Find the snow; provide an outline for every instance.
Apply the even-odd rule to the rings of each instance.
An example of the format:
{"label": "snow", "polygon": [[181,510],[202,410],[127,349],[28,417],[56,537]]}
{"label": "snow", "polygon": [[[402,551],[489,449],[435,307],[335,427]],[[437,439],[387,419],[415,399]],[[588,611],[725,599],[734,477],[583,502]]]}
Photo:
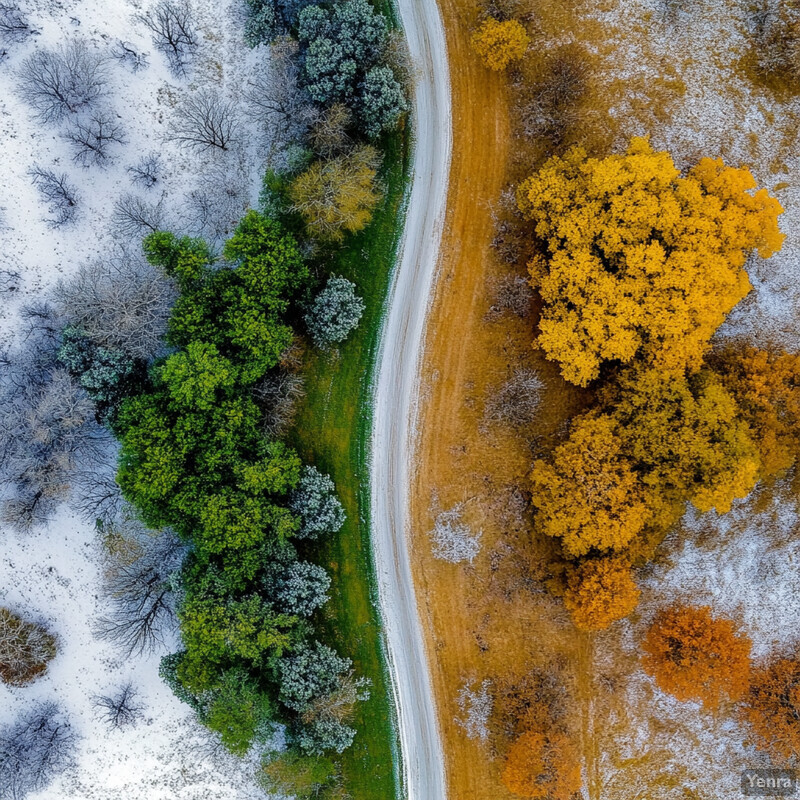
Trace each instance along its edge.
{"label": "snow", "polygon": [[[262,138],[251,120],[243,120],[239,147],[222,156],[188,154],[169,141],[168,124],[182,95],[212,86],[237,101],[265,53],[246,50],[242,40],[241,9],[235,0],[191,0],[201,38],[197,58],[185,79],[175,79],[135,15],[149,6],[133,0],[29,0],[24,7],[39,34],[22,43],[7,46],[9,56],[0,62],[0,139],[3,143],[0,178],[0,270],[19,271],[18,289],[3,294],[0,310],[0,343],[11,343],[19,305],[46,297],[48,287],[74,272],[80,264],[122,242],[110,225],[115,199],[131,191],[154,203],[162,202],[170,223],[191,233],[181,209],[188,193],[198,187],[212,188],[219,174],[243,176],[251,204],[255,202],[262,170]],[[253,764],[222,753],[185,705],[180,703],[158,677],[158,660],[176,647],[174,641],[152,656],[126,658],[94,634],[93,622],[107,610],[100,583],[100,546],[95,529],[64,508],[48,526],[23,535],[4,528],[0,534],[0,603],[44,624],[59,637],[59,651],[45,676],[29,687],[12,689],[0,684],[0,725],[7,724],[36,700],[54,700],[66,710],[80,739],[74,765],[50,787],[31,800],[247,800],[265,796],[253,783]],[[15,70],[31,51],[80,37],[105,54],[122,38],[149,52],[149,66],[138,74],[113,60],[109,62],[110,92],[102,107],[113,111],[125,128],[127,142],[108,169],[76,167],[60,126],[37,123],[28,107],[14,94]],[[46,211],[26,172],[35,164],[68,174],[82,196],[74,224],[54,229],[45,222]],[[92,698],[112,691],[131,680],[145,717],[133,727],[111,732],[100,718]],[[153,150],[161,153],[165,169],[161,182],[151,190],[134,188],[126,169]]]}

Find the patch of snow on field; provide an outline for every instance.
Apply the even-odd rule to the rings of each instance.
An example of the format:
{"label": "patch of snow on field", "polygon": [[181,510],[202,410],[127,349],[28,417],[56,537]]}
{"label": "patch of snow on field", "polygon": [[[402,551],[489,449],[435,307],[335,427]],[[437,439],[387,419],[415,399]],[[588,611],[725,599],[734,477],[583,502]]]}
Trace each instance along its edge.
{"label": "patch of snow on field", "polygon": [[[0,334],[3,346],[12,341],[19,305],[46,298],[47,289],[62,277],[71,275],[80,264],[120,244],[133,244],[138,237],[123,239],[111,224],[114,201],[130,191],[153,203],[162,203],[168,223],[183,232],[198,233],[182,210],[188,193],[197,188],[214,189],[221,175],[245,182],[245,204],[255,202],[262,168],[259,135],[254,124],[243,118],[239,145],[226,154],[197,156],[180,150],[168,137],[168,124],[182,95],[211,86],[237,101],[263,54],[244,48],[238,0],[190,0],[200,34],[196,60],[184,79],[174,79],[136,15],[150,6],[135,0],[31,0],[23,5],[37,34],[24,43],[8,45],[9,56],[0,61],[0,254],[0,269],[20,273],[18,288],[0,297]],[[9,724],[35,700],[53,700],[65,709],[79,738],[76,765],[33,800],[245,800],[264,796],[253,784],[252,765],[233,758],[215,747],[188,707],[180,703],[158,677],[158,660],[176,647],[170,641],[154,656],[125,658],[94,634],[93,624],[106,609],[100,583],[100,548],[94,528],[65,510],[48,526],[26,535],[0,529],[0,604],[42,622],[59,637],[59,651],[46,676],[30,687],[13,689],[0,685],[0,725]],[[40,124],[15,93],[16,70],[28,54],[76,38],[84,39],[91,49],[107,54],[120,38],[149,53],[149,66],[137,74],[113,60],[109,62],[110,92],[100,107],[113,112],[128,141],[116,149],[114,162],[106,169],[77,167],[62,136],[66,126]],[[47,212],[27,173],[33,164],[67,174],[81,193],[75,223],[54,229],[46,223]],[[131,680],[145,716],[134,728],[109,732],[92,701],[98,694],[111,692]],[[164,178],[151,190],[133,186],[126,169],[154,150],[162,154]]]}
{"label": "patch of snow on field", "polygon": [[800,596],[795,587],[800,568],[800,517],[788,487],[784,486],[774,492],[755,492],[748,500],[738,501],[728,514],[688,512],[680,532],[664,544],[663,562],[645,582],[644,587],[654,602],[659,598],[696,605],[709,605],[715,614],[737,620],[753,642],[753,657],[760,660],[778,652],[790,653],[800,642]]}

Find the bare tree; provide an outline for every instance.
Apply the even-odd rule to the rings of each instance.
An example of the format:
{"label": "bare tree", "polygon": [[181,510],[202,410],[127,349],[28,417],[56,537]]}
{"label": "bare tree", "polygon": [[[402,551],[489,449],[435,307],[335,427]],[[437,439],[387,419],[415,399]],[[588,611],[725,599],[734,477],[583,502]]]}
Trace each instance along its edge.
{"label": "bare tree", "polygon": [[184,209],[187,229],[194,235],[199,236],[220,244],[232,234],[250,204],[250,188],[245,171],[240,168],[229,169],[226,163],[212,165],[211,169],[202,176],[198,186],[187,195]]}
{"label": "bare tree", "polygon": [[343,154],[352,146],[353,140],[349,133],[353,120],[352,113],[348,107],[341,103],[337,103],[326,109],[312,125],[309,137],[312,148],[323,158],[334,158]]}
{"label": "bare tree", "polygon": [[157,203],[151,203],[137,195],[132,193],[124,193],[115,201],[112,217],[113,226],[123,235],[140,238],[143,236],[163,229],[165,218],[162,199]]}
{"label": "bare tree", "polygon": [[163,640],[164,633],[174,622],[174,599],[172,577],[183,559],[184,549],[176,536],[167,530],[156,533],[131,523],[123,534],[131,540],[125,552],[135,552],[136,556],[113,560],[106,573],[106,587],[114,606],[111,614],[99,620],[97,628],[98,635],[120,647],[128,656],[153,651]]}
{"label": "bare tree", "polygon": [[127,171],[133,183],[147,189],[152,188],[159,182],[162,169],[162,160],[158,153],[152,152],[145,156],[135,165],[128,167]]}
{"label": "bare tree", "polygon": [[234,102],[223,99],[216,91],[205,89],[187,96],[176,110],[170,126],[170,139],[189,149],[201,152],[218,150],[228,151],[236,136],[239,123],[237,107]]}
{"label": "bare tree", "polygon": [[457,695],[457,702],[461,715],[454,720],[458,726],[464,729],[468,738],[486,742],[489,737],[489,721],[493,708],[493,698],[490,692],[491,681],[486,679],[474,690],[471,681],[465,682]]}
{"label": "bare tree", "polygon": [[48,205],[48,210],[52,217],[46,221],[52,227],[59,227],[73,221],[79,199],[76,187],[71,183],[65,173],[59,175],[52,171],[34,165],[28,172],[34,185],[39,191],[41,196]]}
{"label": "bare tree", "polygon": [[529,138],[546,140],[554,149],[563,144],[567,136],[580,122],[584,114],[582,103],[588,91],[590,71],[585,54],[578,48],[566,45],[551,53],[539,72],[531,76],[523,76],[518,86],[518,101],[516,111],[522,134]]}
{"label": "bare tree", "polygon": [[94,463],[88,469],[79,471],[73,482],[73,495],[71,503],[73,509],[86,520],[104,527],[112,526],[120,517],[125,507],[125,502],[117,483],[113,466],[105,469]]}
{"label": "bare tree", "polygon": [[12,493],[4,503],[3,516],[6,521],[22,529],[46,522],[58,504],[68,497],[73,477],[81,460],[100,456],[109,437],[94,421],[94,410],[91,402],[64,369],[54,367],[41,376],[32,371],[26,373],[24,363],[18,365],[0,401],[0,480]]}
{"label": "bare tree", "polygon": [[149,65],[148,54],[137,49],[132,43],[122,40],[118,40],[111,51],[111,57],[120,63],[130,68],[132,72],[136,73],[148,67]]}
{"label": "bare tree", "polygon": [[341,723],[352,718],[357,703],[369,700],[371,681],[363,677],[356,677],[352,670],[337,677],[337,686],[332,692],[312,699],[302,716],[303,722],[308,725],[317,720],[329,720]]}
{"label": "bare tree", "polygon": [[55,49],[37,50],[23,61],[18,74],[18,89],[21,97],[33,107],[41,122],[59,122],[65,117],[92,106],[107,93],[107,80],[106,59],[100,54],[91,50],[84,40],[74,40]]}
{"label": "bare tree", "polygon": [[533,291],[528,280],[523,276],[515,274],[505,274],[495,281],[492,287],[493,291],[494,301],[485,317],[489,321],[493,321],[508,313],[521,318],[526,318],[532,310]]}
{"label": "bare tree", "polygon": [[294,420],[297,404],[305,394],[304,381],[302,373],[280,368],[267,374],[254,389],[254,396],[264,410],[263,432],[270,438],[278,438],[288,430]]}
{"label": "bare tree", "polygon": [[544,385],[536,372],[527,368],[518,368],[505,383],[498,387],[493,387],[487,392],[484,415],[484,420],[489,423],[510,425],[515,428],[520,428],[530,424],[534,420],[541,403],[541,396]]}
{"label": "bare tree", "polygon": [[43,627],[32,622],[27,621],[13,613],[8,608],[0,608],[0,681],[12,686],[24,686],[35,680],[46,672],[48,663],[56,654],[56,638]]}
{"label": "bare tree", "polygon": [[83,330],[90,339],[101,346],[119,349],[137,359],[148,360],[162,349],[171,307],[176,296],[174,282],[147,263],[138,248],[132,252],[122,248],[103,258],[83,264],[73,278],[56,284],[55,299],[63,315],[72,324]]}
{"label": "bare tree", "polygon": [[54,703],[43,703],[35,706],[15,723],[0,730],[0,800],[23,800],[30,793],[44,790],[56,775],[65,770],[72,760],[75,742],[75,735],[63,714]]}
{"label": "bare tree", "polygon": [[132,684],[128,682],[112,695],[98,696],[94,698],[95,706],[99,709],[102,719],[113,729],[119,729],[134,726],[142,717],[142,706],[136,703],[137,693]]}
{"label": "bare tree", "polygon": [[297,42],[287,37],[278,40],[271,48],[270,56],[249,81],[245,91],[246,112],[263,130],[265,139],[273,153],[282,150],[291,142],[302,140],[308,132],[311,125],[318,119],[319,113],[315,106],[308,100],[300,86]]}
{"label": "bare tree", "polygon": [[480,552],[482,532],[473,532],[471,528],[462,522],[463,503],[458,503],[449,510],[439,512],[436,516],[433,530],[429,533],[433,546],[433,553],[436,558],[455,564],[466,561],[471,564]]}
{"label": "bare tree", "polygon": [[181,0],[161,0],[147,12],[137,17],[148,29],[152,35],[154,45],[167,59],[170,69],[175,76],[180,77],[186,74],[188,64],[198,45],[194,19],[188,3]]}
{"label": "bare tree", "polygon": [[8,44],[24,42],[30,36],[36,32],[31,26],[25,13],[20,10],[19,6],[3,1],[0,5],[0,40]]}
{"label": "bare tree", "polygon": [[64,138],[73,145],[73,160],[84,167],[95,166],[105,166],[109,160],[109,148],[115,144],[121,145],[126,143],[122,126],[109,112],[97,111],[85,118],[78,119],[70,129],[65,133]]}

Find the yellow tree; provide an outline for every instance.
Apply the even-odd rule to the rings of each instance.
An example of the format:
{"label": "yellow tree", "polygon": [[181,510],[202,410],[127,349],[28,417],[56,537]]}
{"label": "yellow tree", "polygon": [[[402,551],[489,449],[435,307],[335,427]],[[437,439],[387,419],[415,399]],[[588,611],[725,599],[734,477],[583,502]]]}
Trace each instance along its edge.
{"label": "yellow tree", "polygon": [[604,392],[604,399],[624,441],[624,452],[633,462],[644,483],[653,490],[652,524],[665,529],[682,513],[684,504],[688,499],[701,511],[728,512],[734,499],[746,496],[757,482],[760,468],[758,450],[736,401],[716,374],[706,368],[689,376],[685,370],[666,371],[646,366],[623,371],[616,382]]}
{"label": "yellow tree", "polygon": [[522,59],[530,43],[530,38],[522,24],[515,20],[501,21],[489,17],[472,36],[472,47],[477,52],[487,67],[496,71],[502,71],[512,62]]}
{"label": "yellow tree", "polygon": [[760,454],[762,476],[770,477],[783,473],[794,464],[800,451],[800,356],[779,351],[769,351],[748,347],[738,349],[729,348],[715,358],[713,364],[725,385],[735,397],[751,429]]}
{"label": "yellow tree", "polygon": [[359,232],[369,224],[374,210],[381,198],[377,180],[377,171],[380,164],[380,155],[376,149],[370,146],[362,146],[345,155],[326,161],[318,161],[293,180],[288,189],[288,195],[292,203],[292,209],[303,217],[308,232],[319,239],[338,242],[344,239],[345,234]]}
{"label": "yellow tree", "polygon": [[531,222],[542,252],[530,263],[530,274],[544,301],[537,342],[551,360],[559,362],[565,379],[584,387],[597,377],[604,362],[626,362],[643,355],[660,367],[698,369],[711,337],[729,312],[751,289],[744,262],[754,248],[766,259],[781,247],[783,240],[776,221],[782,206],[763,189],[754,192],[755,182],[748,170],[726,167],[720,160],[704,159],[683,178],[667,153],[653,151],[647,139],[633,139],[626,153],[601,159],[590,158],[579,148],[549,160],[538,173],[522,183],[518,190],[518,207]]}
{"label": "yellow tree", "polygon": [[614,622],[627,616],[636,608],[641,594],[631,574],[631,565],[627,558],[616,556],[588,560],[568,568],[567,589],[564,596],[564,603],[576,627],[586,631],[606,629]]}
{"label": "yellow tree", "polygon": [[578,419],[573,426],[568,440],[557,448],[551,461],[538,460],[532,469],[533,497],[532,502],[537,511],[537,522],[545,534],[559,538],[567,555],[579,558],[594,549],[599,551],[618,550],[627,546],[643,529],[648,517],[647,495],[644,486],[634,472],[629,461],[623,454],[623,441],[616,432],[614,421],[607,417],[589,414]]}

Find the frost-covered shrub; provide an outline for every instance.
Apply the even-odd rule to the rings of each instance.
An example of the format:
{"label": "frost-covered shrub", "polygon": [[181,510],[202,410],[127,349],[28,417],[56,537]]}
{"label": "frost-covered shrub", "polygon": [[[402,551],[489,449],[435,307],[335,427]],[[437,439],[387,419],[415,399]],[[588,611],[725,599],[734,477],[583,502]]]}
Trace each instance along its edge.
{"label": "frost-covered shrub", "polygon": [[355,285],[345,278],[333,276],[329,279],[324,289],[317,295],[305,317],[306,324],[315,344],[321,348],[327,348],[334,344],[343,342],[358,325],[365,309],[364,301],[355,292]]}
{"label": "frost-covered shrub", "polygon": [[12,686],[23,686],[31,683],[46,672],[48,663],[56,654],[56,638],[42,627],[26,620],[5,608],[0,608],[0,681]]}
{"label": "frost-covered shrub", "polygon": [[137,693],[131,683],[127,683],[110,695],[99,696],[94,699],[94,703],[97,708],[102,719],[111,729],[121,729],[135,725],[142,717],[143,707],[136,702]]}
{"label": "frost-covered shrub", "polygon": [[84,167],[97,166],[105,166],[110,160],[110,150],[113,145],[124,145],[126,141],[123,128],[110,113],[102,111],[97,111],[88,117],[76,120],[73,126],[65,133],[64,138],[72,145],[73,153],[73,160]]}
{"label": "frost-covered shrub", "polygon": [[0,5],[0,40],[6,44],[24,42],[34,31],[28,20],[27,15],[15,4],[3,2]]}
{"label": "frost-covered shrub", "polygon": [[106,60],[101,54],[91,50],[84,40],[74,40],[55,49],[39,49],[23,60],[18,73],[18,90],[22,98],[35,110],[38,117],[42,122],[59,122],[65,117],[95,105],[98,100],[107,93],[107,77]]}
{"label": "frost-covered shrub", "polygon": [[247,10],[247,19],[245,25],[245,41],[251,47],[255,47],[260,44],[270,42],[278,36],[282,29],[280,14],[276,6],[275,0],[246,0]]}
{"label": "frost-covered shrub", "polygon": [[351,666],[350,660],[339,656],[330,647],[315,641],[305,643],[295,649],[292,654],[280,659],[277,669],[280,687],[280,700],[286,706],[299,712],[305,711],[314,699],[331,693],[337,689],[339,676],[347,672]]}
{"label": "frost-covered shrub", "polygon": [[330,750],[341,753],[352,745],[356,733],[355,729],[337,720],[328,718],[321,718],[315,720],[311,723],[302,727],[298,735],[298,744],[302,751],[309,755],[320,756]]}
{"label": "frost-covered shrub", "polygon": [[62,344],[57,353],[57,357],[97,406],[101,418],[124,397],[128,388],[128,381],[136,372],[136,363],[130,356],[120,350],[98,346],[84,335],[83,331],[73,326],[67,326],[62,333]]}
{"label": "frost-covered shrub", "polygon": [[489,736],[489,721],[492,714],[494,702],[490,691],[491,683],[487,678],[479,685],[477,689],[473,689],[471,682],[466,682],[459,691],[457,698],[457,703],[462,716],[455,719],[456,724],[464,730],[469,739],[477,739],[483,742],[487,741]]}
{"label": "frost-covered shrub", "polygon": [[482,536],[481,532],[473,533],[472,529],[461,521],[463,510],[462,504],[458,504],[449,510],[440,512],[436,518],[434,528],[429,534],[433,544],[433,553],[435,557],[450,563],[460,563],[466,561],[471,564],[481,551],[480,540]]}
{"label": "frost-covered shrub", "polygon": [[335,492],[335,485],[330,477],[321,473],[314,466],[305,466],[299,482],[290,499],[290,507],[301,517],[301,524],[297,538],[316,539],[323,535],[339,532],[346,519],[345,511]]}
{"label": "frost-covered shrub", "polygon": [[137,164],[128,167],[127,171],[133,183],[147,189],[154,187],[160,179],[163,166],[160,154],[153,152],[141,158]]}
{"label": "frost-covered shrub", "polygon": [[73,756],[75,737],[69,723],[54,703],[43,703],[35,706],[15,723],[0,729],[0,800],[23,800],[28,794],[40,791],[47,787],[54,777],[67,768]]}
{"label": "frost-covered shrub", "polygon": [[487,393],[484,417],[487,422],[509,425],[518,429],[533,422],[541,404],[542,393],[544,386],[536,371],[519,367],[507,381],[498,387],[494,387]]}
{"label": "frost-covered shrub", "polygon": [[405,97],[393,71],[385,62],[388,37],[388,24],[385,16],[377,12],[367,0],[347,0],[332,6],[312,5],[302,10],[298,17],[298,38],[303,48],[303,82],[307,91],[315,102],[325,105],[341,102],[350,107],[359,117],[368,136],[373,137],[395,125],[399,116],[407,107]]}
{"label": "frost-covered shrub", "polygon": [[331,584],[331,580],[324,567],[308,562],[298,562],[293,563],[277,578],[275,588],[275,599],[281,610],[288,614],[309,617],[319,608],[327,602],[329,598],[327,594]]}
{"label": "frost-covered shrub", "polygon": [[374,67],[366,74],[361,85],[357,109],[366,135],[371,138],[377,138],[384,130],[390,130],[396,125],[399,118],[408,108],[404,90],[390,66],[383,65]]}

